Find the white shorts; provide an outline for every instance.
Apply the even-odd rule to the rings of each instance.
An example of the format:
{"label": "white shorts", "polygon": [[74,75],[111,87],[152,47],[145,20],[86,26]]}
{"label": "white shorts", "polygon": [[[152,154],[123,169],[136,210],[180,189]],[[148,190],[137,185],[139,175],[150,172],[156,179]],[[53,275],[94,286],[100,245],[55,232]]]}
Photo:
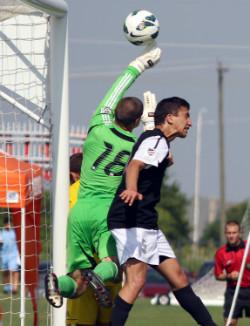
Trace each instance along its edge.
{"label": "white shorts", "polygon": [[124,264],[130,258],[136,258],[136,259],[151,265],[160,265],[160,256],[163,256],[171,258],[176,258],[175,254],[166,238],[161,230],[153,230],[141,228],[130,228],[126,229],[122,228],[111,230],[113,236],[116,242],[117,251],[120,264]]}

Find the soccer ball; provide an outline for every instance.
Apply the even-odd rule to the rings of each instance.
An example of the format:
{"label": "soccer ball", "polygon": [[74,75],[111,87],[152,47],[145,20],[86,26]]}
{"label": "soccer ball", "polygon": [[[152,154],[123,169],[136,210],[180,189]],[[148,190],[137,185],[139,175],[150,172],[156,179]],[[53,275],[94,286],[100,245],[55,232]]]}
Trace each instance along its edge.
{"label": "soccer ball", "polygon": [[153,41],[158,35],[159,31],[159,22],[155,15],[148,11],[144,10],[137,10],[129,14],[125,20],[123,30],[126,37],[128,41],[135,45],[147,45]]}

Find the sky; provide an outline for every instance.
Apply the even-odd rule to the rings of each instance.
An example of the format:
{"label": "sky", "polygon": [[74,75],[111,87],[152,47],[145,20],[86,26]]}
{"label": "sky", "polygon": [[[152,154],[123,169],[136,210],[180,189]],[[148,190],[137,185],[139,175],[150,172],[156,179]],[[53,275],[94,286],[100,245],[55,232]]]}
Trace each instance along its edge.
{"label": "sky", "polygon": [[156,94],[158,100],[166,97],[177,96],[185,98],[191,105],[191,115],[193,126],[186,139],[177,139],[171,145],[175,163],[169,170],[170,179],[179,183],[181,189],[190,199],[194,195],[197,115],[204,108],[201,138],[200,173],[200,195],[206,197],[219,198],[219,151],[218,120],[218,81],[217,66],[219,61],[228,70],[224,75],[224,114],[225,136],[225,179],[226,201],[237,202],[250,198],[250,18],[250,0],[171,0],[137,1],[133,0],[121,1],[109,0],[103,1],[91,0],[68,0],[69,10],[69,47],[70,69],[70,114],[71,124],[87,127],[91,115],[106,92],[120,72],[134,59],[143,52],[143,47],[131,45],[124,37],[122,28],[125,17],[134,9],[145,9],[154,13],[160,21],[160,32],[157,42],[162,51],[162,56],[159,64],[144,73],[129,90],[127,95],[142,97],[144,91],[150,90]]}

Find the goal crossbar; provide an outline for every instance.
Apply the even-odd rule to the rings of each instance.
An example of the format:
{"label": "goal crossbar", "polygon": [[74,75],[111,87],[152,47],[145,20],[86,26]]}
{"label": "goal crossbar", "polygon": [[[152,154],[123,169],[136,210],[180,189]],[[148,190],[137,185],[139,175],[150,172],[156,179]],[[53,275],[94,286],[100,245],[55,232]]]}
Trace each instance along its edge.
{"label": "goal crossbar", "polygon": [[57,17],[64,17],[68,10],[68,7],[65,1],[63,0],[20,0],[24,3],[40,10],[47,13],[48,14]]}

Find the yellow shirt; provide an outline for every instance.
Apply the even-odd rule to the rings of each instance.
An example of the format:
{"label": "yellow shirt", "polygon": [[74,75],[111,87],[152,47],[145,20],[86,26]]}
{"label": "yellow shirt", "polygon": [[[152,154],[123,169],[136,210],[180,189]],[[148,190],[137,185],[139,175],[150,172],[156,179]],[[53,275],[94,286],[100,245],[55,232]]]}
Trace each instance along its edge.
{"label": "yellow shirt", "polygon": [[75,204],[77,200],[78,196],[79,189],[80,185],[80,180],[79,180],[75,182],[71,185],[70,184],[69,191],[69,205],[71,209]]}

